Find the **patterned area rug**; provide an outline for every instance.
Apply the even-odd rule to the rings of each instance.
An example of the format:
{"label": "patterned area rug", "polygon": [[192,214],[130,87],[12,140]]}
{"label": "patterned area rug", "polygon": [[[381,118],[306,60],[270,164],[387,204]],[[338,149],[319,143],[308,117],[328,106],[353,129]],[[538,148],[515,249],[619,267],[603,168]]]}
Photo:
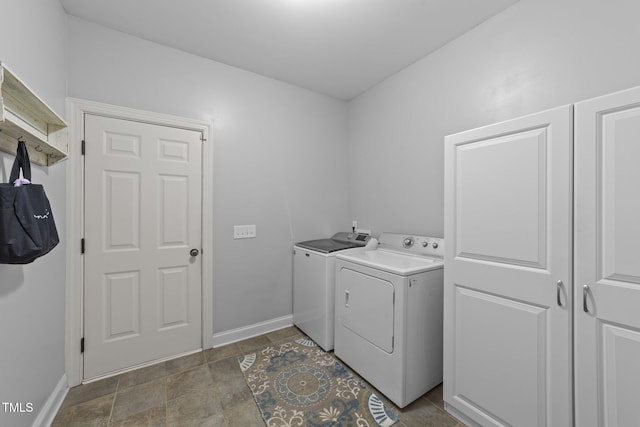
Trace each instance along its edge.
{"label": "patterned area rug", "polygon": [[239,357],[238,360],[248,385],[268,427],[310,426],[315,427],[356,427],[392,426],[397,420],[396,415],[385,407],[382,401],[330,354],[325,352],[308,338],[299,338],[294,341],[267,347],[256,353]]}

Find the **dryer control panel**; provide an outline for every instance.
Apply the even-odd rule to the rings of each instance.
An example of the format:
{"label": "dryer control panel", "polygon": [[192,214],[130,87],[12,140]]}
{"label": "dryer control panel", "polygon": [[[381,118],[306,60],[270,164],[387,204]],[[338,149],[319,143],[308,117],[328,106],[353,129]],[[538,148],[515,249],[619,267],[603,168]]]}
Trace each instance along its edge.
{"label": "dryer control panel", "polygon": [[427,256],[440,258],[444,257],[444,238],[392,233],[381,233],[379,240],[379,247],[392,250],[396,250],[422,256]]}

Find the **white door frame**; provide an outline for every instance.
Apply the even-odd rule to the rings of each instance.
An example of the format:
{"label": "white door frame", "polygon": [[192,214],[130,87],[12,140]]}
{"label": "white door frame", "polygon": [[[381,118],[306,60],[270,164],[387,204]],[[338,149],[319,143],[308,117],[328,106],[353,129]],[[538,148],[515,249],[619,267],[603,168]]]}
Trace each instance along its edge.
{"label": "white door frame", "polygon": [[80,384],[83,379],[83,357],[80,351],[80,342],[83,335],[83,276],[83,257],[81,253],[81,241],[83,237],[84,219],[84,165],[81,152],[81,143],[84,133],[84,114],[92,114],[192,130],[203,133],[204,140],[202,146],[202,333],[202,347],[206,349],[213,346],[213,303],[212,298],[213,288],[213,148],[211,138],[214,123],[201,120],[191,119],[139,110],[74,98],[67,98],[67,115],[69,123],[69,154],[67,166],[66,239],[66,273],[65,348],[65,367],[69,387]]}

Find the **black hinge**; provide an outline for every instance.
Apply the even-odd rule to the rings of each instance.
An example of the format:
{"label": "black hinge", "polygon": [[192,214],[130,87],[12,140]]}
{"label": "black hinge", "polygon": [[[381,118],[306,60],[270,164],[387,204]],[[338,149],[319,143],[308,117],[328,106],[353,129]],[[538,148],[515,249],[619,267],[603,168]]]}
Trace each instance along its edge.
{"label": "black hinge", "polygon": [[84,353],[85,345],[85,339],[83,336],[81,339],[80,345],[80,349],[81,353]]}
{"label": "black hinge", "polygon": [[85,240],[83,237],[81,240],[81,254],[84,254],[85,252]]}
{"label": "black hinge", "polygon": [[84,155],[85,155],[85,140],[82,140],[81,143],[81,154]]}

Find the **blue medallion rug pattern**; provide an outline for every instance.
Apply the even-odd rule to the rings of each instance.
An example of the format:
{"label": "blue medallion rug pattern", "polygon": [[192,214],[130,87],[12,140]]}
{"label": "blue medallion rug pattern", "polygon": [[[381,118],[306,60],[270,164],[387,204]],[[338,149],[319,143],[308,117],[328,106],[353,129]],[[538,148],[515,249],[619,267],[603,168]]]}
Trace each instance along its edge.
{"label": "blue medallion rug pattern", "polygon": [[396,415],[388,410],[380,399],[349,371],[332,355],[325,352],[308,338],[299,338],[294,341],[266,347],[259,352],[239,357],[238,361],[248,385],[268,427],[296,427],[300,426],[319,427],[357,427],[392,426],[397,420]]}

